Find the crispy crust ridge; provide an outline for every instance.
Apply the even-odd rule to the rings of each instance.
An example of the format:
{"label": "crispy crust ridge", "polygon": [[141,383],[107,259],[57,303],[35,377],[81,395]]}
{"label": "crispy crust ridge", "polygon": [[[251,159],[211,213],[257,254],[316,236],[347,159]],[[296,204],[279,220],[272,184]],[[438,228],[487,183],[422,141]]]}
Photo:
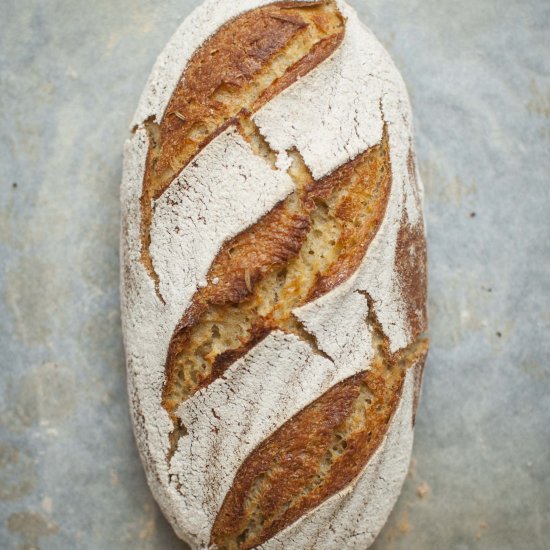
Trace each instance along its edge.
{"label": "crispy crust ridge", "polygon": [[251,348],[250,344],[275,329],[302,334],[292,313],[293,309],[321,296],[346,280],[358,267],[383,218],[391,187],[391,172],[387,134],[385,130],[382,143],[372,148],[323,179],[315,182],[298,154],[294,154],[293,174],[297,190],[254,225],[226,243],[219,252],[209,271],[206,287],[197,291],[172,338],[167,357],[163,403],[176,423],[175,410],[180,403],[218,378],[232,362],[219,360],[217,356],[239,358]]}
{"label": "crispy crust ridge", "polygon": [[150,253],[151,229],[154,200],[158,199],[174,179],[197,154],[240,115],[253,113],[267,101],[328,57],[342,42],[344,31],[343,20],[331,0],[322,0],[302,5],[296,2],[275,3],[247,12],[225,24],[197,50],[191,59],[174,91],[161,121],[149,119],[144,122],[149,138],[150,145],[147,157],[141,199],[141,260],[155,284],[160,300],[159,282]]}
{"label": "crispy crust ridge", "polygon": [[[387,340],[371,308],[367,322],[372,329],[378,352],[369,370],[355,375],[334,386],[310,405],[294,416],[255,449],[241,466],[218,514],[211,535],[211,543],[222,549],[231,548],[248,549],[263,543],[353,481],[362,471],[383,440],[400,400],[407,369],[414,368],[416,379],[420,379],[427,353],[427,341],[420,338],[407,348],[396,354],[390,354]],[[415,409],[419,395],[415,392]]]}

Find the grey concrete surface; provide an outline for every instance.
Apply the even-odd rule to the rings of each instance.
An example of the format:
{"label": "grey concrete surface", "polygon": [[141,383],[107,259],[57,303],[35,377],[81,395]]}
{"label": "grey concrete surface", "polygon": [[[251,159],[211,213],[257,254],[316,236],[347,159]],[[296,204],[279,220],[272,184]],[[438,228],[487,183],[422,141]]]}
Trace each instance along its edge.
{"label": "grey concrete surface", "polygon": [[[429,227],[431,350],[417,427],[413,464],[400,501],[375,546],[376,550],[474,549],[550,549],[550,3],[546,0],[351,0],[390,51],[408,83],[416,118],[419,165],[426,185],[427,222]],[[122,146],[130,119],[154,59],[177,26],[199,1],[173,0],[1,0],[0,13],[0,549],[173,549],[183,547],[159,512],[147,488],[134,443],[129,419],[119,315],[118,266],[119,189]]]}

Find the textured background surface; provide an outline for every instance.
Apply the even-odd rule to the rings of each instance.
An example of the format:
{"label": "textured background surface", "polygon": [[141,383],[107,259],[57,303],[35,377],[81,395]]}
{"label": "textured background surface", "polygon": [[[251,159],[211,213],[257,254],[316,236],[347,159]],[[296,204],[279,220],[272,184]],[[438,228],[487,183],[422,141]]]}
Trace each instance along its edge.
{"label": "textured background surface", "polygon": [[[408,84],[416,118],[419,165],[425,181],[430,260],[431,351],[417,427],[413,466],[402,496],[375,549],[549,549],[550,523],[550,4],[547,0],[354,0],[353,4],[393,55]],[[118,191],[121,174],[121,152],[130,119],[154,59],[179,23],[199,1],[179,0],[1,0],[0,33],[0,547],[28,549],[173,549],[182,547],[159,512],[147,489],[133,440],[128,412],[118,304]]]}

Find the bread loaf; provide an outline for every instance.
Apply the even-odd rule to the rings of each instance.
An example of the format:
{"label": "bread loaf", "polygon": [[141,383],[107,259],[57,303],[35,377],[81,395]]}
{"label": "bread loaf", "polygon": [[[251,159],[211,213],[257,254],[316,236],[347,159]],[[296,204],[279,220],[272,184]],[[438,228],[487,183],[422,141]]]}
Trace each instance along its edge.
{"label": "bread loaf", "polygon": [[374,540],[395,502],[408,469],[415,413],[426,352],[426,262],[421,183],[415,168],[410,107],[403,81],[385,51],[344,1],[207,0],[184,21],[156,63],[138,107],[126,147],[122,191],[122,309],[130,399],[136,437],[151,489],[177,534],[195,548],[244,549],[364,549]]}

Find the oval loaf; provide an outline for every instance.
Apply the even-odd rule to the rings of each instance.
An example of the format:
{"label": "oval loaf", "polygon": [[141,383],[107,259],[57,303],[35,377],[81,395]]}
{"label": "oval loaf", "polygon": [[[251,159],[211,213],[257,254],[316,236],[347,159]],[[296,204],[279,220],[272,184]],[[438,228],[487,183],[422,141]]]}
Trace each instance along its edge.
{"label": "oval loaf", "polygon": [[344,1],[207,0],[185,20],[158,59],[140,101],[126,146],[122,192],[122,309],[130,401],[136,437],[151,490],[178,535],[194,548],[245,549],[364,549],[376,538],[395,502],[408,469],[415,412],[426,353],[426,260],[421,183],[415,166],[410,107],[404,83],[385,50]]}

